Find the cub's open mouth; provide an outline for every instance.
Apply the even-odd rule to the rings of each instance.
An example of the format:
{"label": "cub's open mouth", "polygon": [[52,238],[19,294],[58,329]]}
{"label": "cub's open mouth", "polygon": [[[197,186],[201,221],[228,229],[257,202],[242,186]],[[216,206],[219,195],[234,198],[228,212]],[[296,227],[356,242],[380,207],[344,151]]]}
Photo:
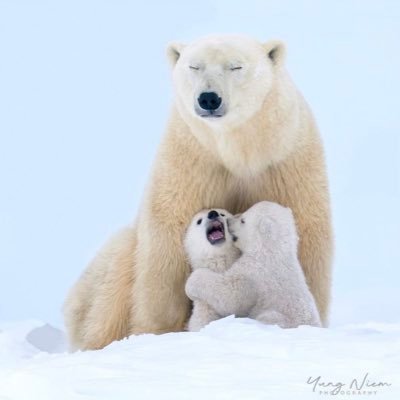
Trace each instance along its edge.
{"label": "cub's open mouth", "polygon": [[225,230],[224,225],[221,221],[217,220],[211,221],[208,225],[206,233],[207,239],[212,245],[225,241]]}

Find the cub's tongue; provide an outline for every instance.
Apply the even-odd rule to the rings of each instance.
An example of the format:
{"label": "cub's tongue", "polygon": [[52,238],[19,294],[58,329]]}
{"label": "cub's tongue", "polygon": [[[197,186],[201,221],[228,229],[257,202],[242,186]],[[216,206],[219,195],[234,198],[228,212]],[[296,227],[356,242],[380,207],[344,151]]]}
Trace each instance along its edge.
{"label": "cub's tongue", "polygon": [[213,241],[219,240],[223,238],[224,237],[223,232],[222,232],[219,230],[214,230],[216,231],[212,231],[209,235],[209,238]]}

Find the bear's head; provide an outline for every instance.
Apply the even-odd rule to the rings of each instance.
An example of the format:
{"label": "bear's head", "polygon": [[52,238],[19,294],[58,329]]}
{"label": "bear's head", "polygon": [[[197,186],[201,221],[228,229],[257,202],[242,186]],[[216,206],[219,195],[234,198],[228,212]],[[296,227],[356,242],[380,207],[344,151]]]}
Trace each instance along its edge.
{"label": "bear's head", "polygon": [[249,253],[265,255],[265,251],[269,252],[273,251],[277,253],[288,253],[292,254],[297,251],[298,236],[293,215],[291,210],[276,203],[266,201],[262,201],[253,206],[244,213],[228,219],[228,228],[233,237],[235,244],[244,254]]}
{"label": "bear's head", "polygon": [[220,269],[225,270],[224,265],[227,264],[231,265],[239,255],[239,251],[233,244],[233,238],[228,230],[227,221],[232,215],[228,211],[221,209],[210,209],[203,210],[195,215],[192,220],[187,229],[184,241],[184,247],[192,269],[202,268],[206,267],[216,271]]}
{"label": "bear's head", "polygon": [[280,70],[283,64],[285,51],[283,43],[276,41],[261,43],[253,39],[242,36],[225,35],[205,37],[187,45],[176,43],[171,43],[167,51],[169,60],[173,66],[173,79],[177,97],[176,101],[179,112],[185,120],[200,119],[215,131],[230,129],[244,123],[258,111],[273,87],[276,73]]}

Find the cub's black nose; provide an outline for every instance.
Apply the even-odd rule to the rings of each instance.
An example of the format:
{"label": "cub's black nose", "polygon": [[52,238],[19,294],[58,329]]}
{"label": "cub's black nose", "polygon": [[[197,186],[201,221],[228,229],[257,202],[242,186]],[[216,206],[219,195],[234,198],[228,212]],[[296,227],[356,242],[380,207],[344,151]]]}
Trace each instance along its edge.
{"label": "cub's black nose", "polygon": [[212,110],[216,110],[221,105],[222,99],[214,92],[204,92],[202,93],[201,93],[198,99],[198,102],[201,108],[208,111]]}
{"label": "cub's black nose", "polygon": [[217,211],[213,210],[211,210],[208,214],[208,219],[212,220],[218,218],[219,215]]}

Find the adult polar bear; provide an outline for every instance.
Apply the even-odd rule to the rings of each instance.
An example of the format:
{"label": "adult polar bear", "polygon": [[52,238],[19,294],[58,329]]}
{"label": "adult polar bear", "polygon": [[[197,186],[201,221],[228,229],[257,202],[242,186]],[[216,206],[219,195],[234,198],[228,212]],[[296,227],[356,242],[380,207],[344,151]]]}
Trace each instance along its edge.
{"label": "adult polar bear", "polygon": [[258,201],[269,200],[290,207],[294,213],[300,237],[299,256],[309,286],[316,300],[322,321],[326,323],[330,296],[332,239],[328,189],[322,145],[311,111],[284,69],[285,48],[281,42],[272,41],[262,44],[250,38],[239,36],[215,36],[201,39],[187,45],[172,43],[167,50],[172,65],[176,99],[165,137],[160,147],[143,204],[134,227],[125,229],[103,248],[71,291],[65,306],[66,324],[72,344],[75,348],[90,349],[100,348],[115,340],[131,334],[148,332],[159,333],[182,330],[190,312],[190,303],[184,292],[184,285],[190,270],[185,259],[182,243],[185,229],[196,212],[206,208],[225,208],[234,213],[243,212]]}

